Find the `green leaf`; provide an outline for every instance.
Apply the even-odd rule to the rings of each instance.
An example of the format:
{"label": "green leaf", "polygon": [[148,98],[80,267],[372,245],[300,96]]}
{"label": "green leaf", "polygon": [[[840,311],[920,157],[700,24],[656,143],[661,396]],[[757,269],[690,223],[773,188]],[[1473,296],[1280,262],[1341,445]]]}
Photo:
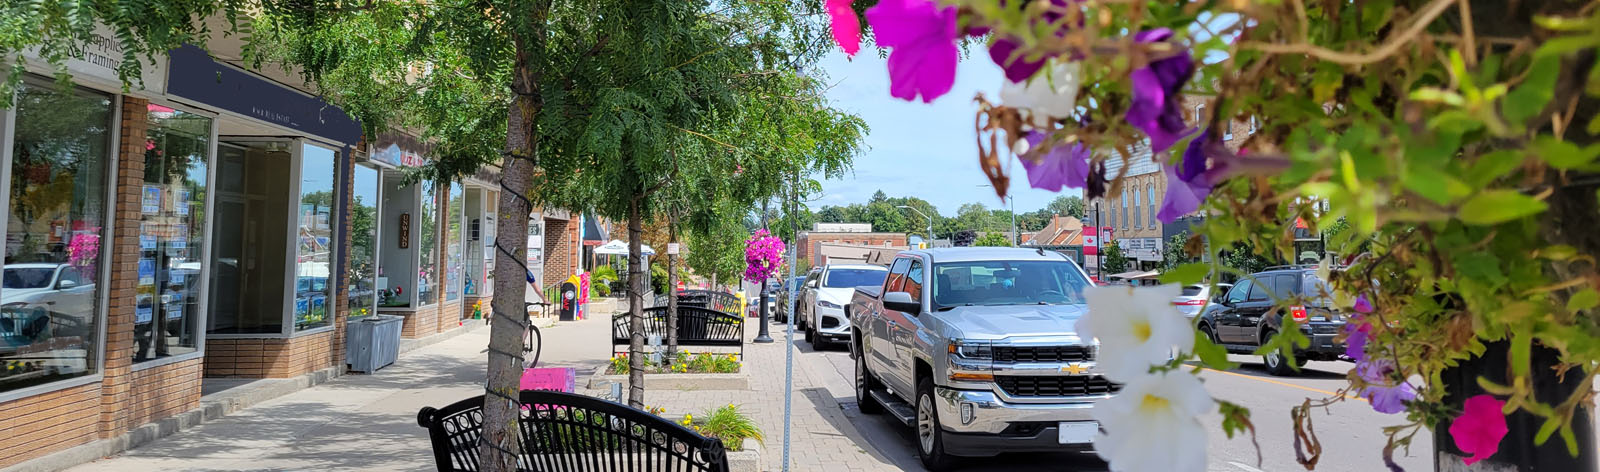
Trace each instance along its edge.
{"label": "green leaf", "polygon": [[1176,283],[1186,285],[1200,283],[1210,271],[1209,263],[1187,263],[1161,274],[1159,279],[1160,283],[1165,284]]}
{"label": "green leaf", "polygon": [[1471,193],[1471,188],[1453,177],[1437,169],[1424,167],[1420,168],[1413,168],[1407,177],[1401,181],[1407,189],[1415,192],[1441,205],[1449,205]]}
{"label": "green leaf", "polygon": [[1534,440],[1536,445],[1543,445],[1549,438],[1553,434],[1559,429],[1563,422],[1561,416],[1553,416],[1546,419],[1536,434]]}
{"label": "green leaf", "polygon": [[1519,377],[1526,376],[1530,369],[1531,348],[1532,334],[1524,332],[1520,333],[1514,330],[1511,337],[1510,354],[1510,362],[1514,375]]}
{"label": "green leaf", "polygon": [[1211,368],[1219,370],[1228,370],[1237,367],[1237,364],[1228,360],[1226,348],[1214,343],[1206,336],[1198,330],[1195,330],[1196,341],[1195,342],[1195,353],[1204,365]]}
{"label": "green leaf", "polygon": [[1560,434],[1565,443],[1569,455],[1575,457],[1579,454],[1578,444],[1575,437],[1574,432],[1570,424],[1564,424],[1560,429]]}
{"label": "green leaf", "polygon": [[1466,174],[1466,184],[1472,187],[1479,188],[1484,187],[1519,167],[1524,159],[1523,153],[1512,150],[1501,150],[1479,156],[1475,162]]}
{"label": "green leaf", "polygon": [[1566,307],[1568,311],[1575,313],[1590,309],[1600,305],[1600,293],[1592,288],[1587,288],[1572,295],[1567,302]]}
{"label": "green leaf", "polygon": [[1553,96],[1556,79],[1560,68],[1560,58],[1555,56],[1536,57],[1523,82],[1510,92],[1502,102],[1502,107],[1505,118],[1511,122],[1520,124],[1535,116],[1543,109]]}
{"label": "green leaf", "polygon": [[1465,223],[1473,225],[1492,225],[1540,213],[1547,209],[1547,203],[1511,190],[1487,190],[1469,198],[1458,210],[1457,217]]}
{"label": "green leaf", "polygon": [[1459,107],[1465,103],[1463,96],[1454,92],[1432,87],[1424,87],[1416,90],[1410,94],[1410,98],[1415,101],[1443,103],[1449,105]]}
{"label": "green leaf", "polygon": [[1596,157],[1600,157],[1600,147],[1579,148],[1576,144],[1558,139],[1552,136],[1545,135],[1537,137],[1532,146],[1532,151],[1553,167],[1564,170],[1568,170],[1584,166],[1594,161]]}
{"label": "green leaf", "polygon": [[1580,31],[1595,28],[1600,17],[1577,18],[1573,18],[1553,16],[1534,16],[1534,23],[1543,28],[1555,31]]}
{"label": "green leaf", "polygon": [[1566,54],[1600,46],[1600,35],[1585,35],[1564,36],[1546,40],[1535,52],[1535,58],[1552,57],[1558,57]]}
{"label": "green leaf", "polygon": [[1236,433],[1240,433],[1248,431],[1254,434],[1254,428],[1253,424],[1250,420],[1250,412],[1248,408],[1226,401],[1218,401],[1219,412],[1224,418],[1222,425],[1226,436],[1231,439]]}

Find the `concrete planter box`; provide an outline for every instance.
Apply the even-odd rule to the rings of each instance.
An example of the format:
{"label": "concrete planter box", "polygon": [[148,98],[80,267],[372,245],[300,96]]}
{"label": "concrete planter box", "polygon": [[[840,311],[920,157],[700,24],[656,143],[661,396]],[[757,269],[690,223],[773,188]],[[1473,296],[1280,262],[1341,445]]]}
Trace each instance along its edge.
{"label": "concrete planter box", "polygon": [[738,451],[729,451],[727,454],[730,472],[760,472],[762,468],[761,456],[762,452],[761,443],[752,438],[745,438],[742,444],[742,450]]}
{"label": "concrete planter box", "polygon": [[[682,390],[749,390],[749,377],[745,369],[741,368],[741,372],[733,373],[676,373],[644,374],[645,389]],[[620,384],[626,386],[628,381],[628,374],[608,375],[609,366],[598,368],[588,381],[587,388],[597,390],[608,389],[610,384]]]}

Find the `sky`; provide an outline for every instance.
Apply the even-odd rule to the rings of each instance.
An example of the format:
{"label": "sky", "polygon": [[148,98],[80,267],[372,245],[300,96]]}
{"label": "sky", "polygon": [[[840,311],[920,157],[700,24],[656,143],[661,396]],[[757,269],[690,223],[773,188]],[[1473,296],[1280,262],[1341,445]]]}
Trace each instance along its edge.
{"label": "sky", "polygon": [[[866,202],[875,191],[882,190],[891,197],[914,196],[931,202],[944,216],[953,216],[961,204],[978,202],[992,209],[1004,207],[979,167],[974,123],[977,106],[972,99],[981,91],[990,101],[996,101],[1003,76],[981,45],[974,45],[960,64],[952,91],[929,104],[905,101],[890,96],[886,62],[875,48],[865,47],[852,60],[836,50],[819,62],[831,87],[827,93],[833,107],[862,117],[870,128],[862,154],[854,160],[854,170],[840,178],[823,180],[823,195],[809,203],[813,211],[824,206]],[[1013,155],[1007,162],[1016,212],[1034,211],[1060,195],[1081,195],[1080,189],[1065,189],[1060,193],[1029,188],[1021,165]]]}

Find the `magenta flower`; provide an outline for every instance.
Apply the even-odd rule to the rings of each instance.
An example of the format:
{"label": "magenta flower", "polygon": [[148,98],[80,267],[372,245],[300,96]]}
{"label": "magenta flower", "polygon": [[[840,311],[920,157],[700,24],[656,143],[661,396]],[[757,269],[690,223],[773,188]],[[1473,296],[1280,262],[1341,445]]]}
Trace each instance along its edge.
{"label": "magenta flower", "polygon": [[1013,56],[1021,45],[1009,37],[996,39],[989,49],[989,54],[994,63],[1004,70],[1006,78],[1012,82],[1017,83],[1022,82],[1033,76],[1044,64],[1048,56],[1040,57],[1030,61],[1025,55]]}
{"label": "magenta flower", "polygon": [[1467,399],[1464,404],[1463,414],[1452,422],[1449,431],[1458,449],[1472,456],[1463,459],[1464,464],[1469,465],[1492,456],[1498,451],[1499,444],[1508,431],[1505,417],[1502,411],[1505,403],[1487,394],[1480,394]]}
{"label": "magenta flower", "polygon": [[1345,325],[1344,329],[1347,334],[1346,345],[1346,356],[1359,363],[1365,356],[1365,347],[1372,337],[1370,325],[1364,322],[1356,321],[1351,321]]}
{"label": "magenta flower", "polygon": [[761,229],[756,231],[747,242],[746,253],[747,268],[745,272],[745,279],[753,281],[765,280],[776,274],[781,262],[785,245],[779,238],[772,236],[765,230]]}
{"label": "magenta flower", "polygon": [[[1090,151],[1080,142],[1075,142],[1070,145],[1058,145],[1038,156],[1038,163],[1026,158],[1019,158],[1028,175],[1030,187],[1057,192],[1064,186],[1068,188],[1083,188],[1088,178]],[[1025,138],[1031,149],[1037,149],[1046,137],[1045,133],[1035,130],[1028,133]]]}
{"label": "magenta flower", "polygon": [[1354,303],[1353,310],[1358,313],[1365,314],[1371,313],[1373,310],[1373,306],[1365,294],[1359,294]]}
{"label": "magenta flower", "polygon": [[831,30],[832,36],[835,41],[847,55],[852,57],[859,51],[860,35],[860,26],[859,19],[851,5],[853,0],[827,0],[826,9],[831,21]]}
{"label": "magenta flower", "polygon": [[888,61],[892,96],[910,101],[920,95],[924,103],[928,103],[949,91],[953,85],[958,57],[956,41],[962,36],[958,25],[958,10],[954,7],[943,7],[931,0],[884,0],[866,11],[867,19],[875,33],[878,44],[891,49]]}
{"label": "magenta flower", "polygon": [[[1184,50],[1180,54],[1151,62],[1145,67],[1134,70],[1131,75],[1133,98],[1126,116],[1128,123],[1144,131],[1151,140],[1152,152],[1159,153],[1169,149],[1175,142],[1195,131],[1184,124],[1181,106],[1181,89],[1194,73],[1195,67],[1188,51]],[[1152,43],[1165,41],[1172,36],[1173,32],[1165,27],[1137,33],[1134,40],[1141,43]]]}

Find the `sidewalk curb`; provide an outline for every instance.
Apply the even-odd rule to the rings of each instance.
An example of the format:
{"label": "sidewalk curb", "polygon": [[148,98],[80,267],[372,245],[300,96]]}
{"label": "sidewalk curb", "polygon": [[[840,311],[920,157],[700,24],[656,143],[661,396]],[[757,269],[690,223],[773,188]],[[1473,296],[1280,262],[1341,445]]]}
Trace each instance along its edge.
{"label": "sidewalk curb", "polygon": [[[340,365],[285,379],[262,379],[201,398],[199,407],[167,418],[138,426],[127,432],[114,437],[94,441],[2,468],[0,472],[45,472],[58,471],[85,464],[125,452],[270,400],[325,383],[343,376],[345,366]],[[401,358],[397,363],[405,361],[404,354],[486,327],[482,324],[466,323],[457,329],[418,339],[402,339],[400,347]]]}

